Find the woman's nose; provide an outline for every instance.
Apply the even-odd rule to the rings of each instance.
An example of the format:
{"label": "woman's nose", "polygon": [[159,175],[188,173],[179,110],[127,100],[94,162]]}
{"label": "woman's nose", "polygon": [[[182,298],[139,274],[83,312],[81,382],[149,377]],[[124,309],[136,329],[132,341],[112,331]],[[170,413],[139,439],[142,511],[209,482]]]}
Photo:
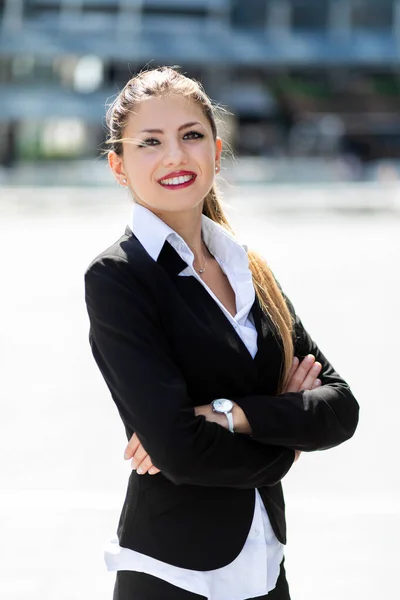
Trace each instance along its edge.
{"label": "woman's nose", "polygon": [[187,161],[187,155],[184,149],[179,143],[173,143],[168,145],[164,157],[164,165],[167,166],[185,164]]}

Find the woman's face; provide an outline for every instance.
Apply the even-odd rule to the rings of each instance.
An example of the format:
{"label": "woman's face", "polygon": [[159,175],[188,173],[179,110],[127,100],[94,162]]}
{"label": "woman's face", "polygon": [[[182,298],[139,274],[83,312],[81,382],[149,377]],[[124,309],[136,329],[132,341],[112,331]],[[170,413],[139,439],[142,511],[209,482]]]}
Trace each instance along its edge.
{"label": "woman's face", "polygon": [[124,139],[129,138],[123,144],[123,156],[119,157],[114,153],[109,153],[109,162],[119,182],[126,178],[136,200],[144,205],[159,211],[183,211],[192,209],[203,201],[213,184],[216,165],[219,165],[222,145],[220,139],[214,140],[209,122],[198,104],[187,98],[173,94],[165,97],[151,99],[141,102],[131,114],[123,134]]}

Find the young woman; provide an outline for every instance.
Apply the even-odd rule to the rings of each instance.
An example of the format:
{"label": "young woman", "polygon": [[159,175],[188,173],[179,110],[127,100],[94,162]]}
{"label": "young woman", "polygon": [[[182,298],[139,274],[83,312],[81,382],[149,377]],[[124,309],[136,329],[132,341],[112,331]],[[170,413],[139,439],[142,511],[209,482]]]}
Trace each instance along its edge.
{"label": "young woman", "polygon": [[358,405],[349,388],[308,335],[288,298],[284,295],[263,258],[238,243],[219,202],[213,182],[220,169],[222,142],[218,136],[213,106],[199,84],[167,66],[140,73],[126,84],[108,111],[109,141],[108,161],[118,183],[128,188],[134,200],[133,216],[122,237],[93,260],[85,275],[86,302],[90,321],[90,342],[93,355],[117,406],[129,441],[125,454],[133,465],[115,539],[110,542],[106,555],[108,569],[117,571],[113,600],[149,600],[181,599],[240,600],[266,597],[270,600],[289,600],[289,592],[284,570],[285,518],[281,481],[301,452],[328,449],[352,437],[358,423]]}

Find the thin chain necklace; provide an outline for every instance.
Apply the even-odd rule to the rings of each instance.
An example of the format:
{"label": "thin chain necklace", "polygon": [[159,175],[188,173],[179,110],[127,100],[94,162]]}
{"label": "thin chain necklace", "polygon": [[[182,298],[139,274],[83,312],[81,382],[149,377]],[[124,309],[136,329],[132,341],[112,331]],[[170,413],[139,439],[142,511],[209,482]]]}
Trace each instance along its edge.
{"label": "thin chain necklace", "polygon": [[[203,268],[197,269],[195,266],[194,268],[201,276],[205,271],[206,264],[207,262],[207,258],[204,258],[204,263]],[[194,264],[193,265],[194,267]]]}
{"label": "thin chain necklace", "polygon": [[[198,269],[194,267],[194,268],[201,276],[205,271],[205,267],[207,262],[207,258],[205,258],[205,260],[203,268],[199,269]],[[226,277],[227,277],[227,273],[226,275],[225,271],[222,271],[223,275]]]}
{"label": "thin chain necklace", "polygon": [[194,267],[197,272],[201,275],[205,272],[206,262],[207,264],[207,260],[205,257],[205,260],[203,268],[199,269],[198,269]]}

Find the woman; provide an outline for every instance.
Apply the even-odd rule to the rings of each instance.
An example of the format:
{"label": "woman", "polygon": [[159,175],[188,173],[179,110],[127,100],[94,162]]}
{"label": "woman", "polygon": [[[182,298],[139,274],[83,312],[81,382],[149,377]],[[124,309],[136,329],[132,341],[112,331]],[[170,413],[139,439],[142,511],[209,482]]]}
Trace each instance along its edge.
{"label": "woman", "polygon": [[262,257],[239,244],[223,212],[214,187],[214,179],[220,168],[222,143],[217,134],[214,110],[200,84],[167,67],[143,72],[129,81],[108,110],[109,142],[108,162],[118,182],[128,188],[134,200],[133,219],[119,240],[93,260],[85,275],[86,300],[90,323],[90,339],[93,355],[120,413],[129,442],[124,455],[133,465],[115,539],[111,541],[106,554],[108,569],[117,571],[113,600],[178,599],[244,600],[249,598],[290,599],[283,561],[286,531],[281,481],[301,451],[328,449],[352,437],[358,422],[358,404],[347,386],[308,335]]}

